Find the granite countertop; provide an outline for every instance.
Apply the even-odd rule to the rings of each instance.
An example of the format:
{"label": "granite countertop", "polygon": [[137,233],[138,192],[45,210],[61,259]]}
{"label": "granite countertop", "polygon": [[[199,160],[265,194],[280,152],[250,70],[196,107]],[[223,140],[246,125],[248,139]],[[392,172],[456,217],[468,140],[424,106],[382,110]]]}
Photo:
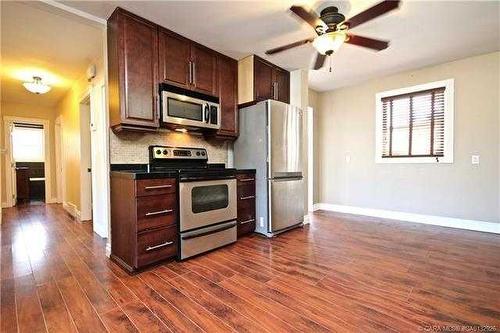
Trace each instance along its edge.
{"label": "granite countertop", "polygon": [[176,178],[178,175],[177,171],[156,171],[148,172],[145,170],[122,170],[120,171],[111,171],[111,175],[112,177],[132,179],[149,179],[170,178]]}
{"label": "granite countertop", "polygon": [[237,174],[246,173],[251,173],[255,174],[256,173],[256,169],[238,169],[236,170]]}

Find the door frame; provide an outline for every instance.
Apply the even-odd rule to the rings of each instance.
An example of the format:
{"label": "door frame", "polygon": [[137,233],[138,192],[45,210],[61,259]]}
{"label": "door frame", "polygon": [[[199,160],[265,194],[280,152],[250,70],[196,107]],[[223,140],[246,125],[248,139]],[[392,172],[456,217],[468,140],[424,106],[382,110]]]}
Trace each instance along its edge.
{"label": "door frame", "polygon": [[3,119],[4,124],[5,142],[6,151],[5,158],[6,190],[6,201],[7,207],[13,207],[15,203],[13,195],[15,191],[15,172],[13,169],[11,164],[13,159],[12,156],[11,127],[15,122],[36,124],[38,125],[42,125],[44,130],[44,162],[45,184],[45,204],[53,203],[54,199],[52,196],[51,186],[52,182],[51,173],[51,159],[52,153],[50,145],[50,120],[35,118],[29,118],[13,116],[4,116]]}
{"label": "door frame", "polygon": [[307,211],[312,213],[314,202],[314,109],[311,107],[307,107],[307,156],[307,193]]}
{"label": "door frame", "polygon": [[55,138],[54,140],[55,144],[55,153],[56,175],[56,193],[57,203],[63,203],[65,195],[64,194],[63,180],[64,178],[64,164],[62,163],[63,159],[62,154],[63,150],[62,149],[63,145],[62,136],[62,117],[59,115],[55,120],[54,132]]}

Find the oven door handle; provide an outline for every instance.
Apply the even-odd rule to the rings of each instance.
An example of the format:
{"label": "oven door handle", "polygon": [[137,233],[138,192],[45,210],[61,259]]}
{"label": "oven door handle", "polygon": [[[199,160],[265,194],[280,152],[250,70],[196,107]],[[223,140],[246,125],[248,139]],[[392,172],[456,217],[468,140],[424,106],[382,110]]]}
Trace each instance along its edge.
{"label": "oven door handle", "polygon": [[185,240],[192,239],[216,233],[233,228],[237,225],[237,224],[236,220],[228,224],[225,224],[218,228],[206,231],[202,231],[197,233],[195,232],[180,236],[182,240]]}

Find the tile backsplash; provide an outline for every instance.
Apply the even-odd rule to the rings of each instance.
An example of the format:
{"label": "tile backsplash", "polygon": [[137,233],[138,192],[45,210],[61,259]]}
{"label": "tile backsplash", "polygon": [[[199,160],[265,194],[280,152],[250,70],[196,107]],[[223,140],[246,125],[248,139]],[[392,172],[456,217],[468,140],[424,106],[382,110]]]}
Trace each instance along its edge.
{"label": "tile backsplash", "polygon": [[145,163],[149,163],[148,146],[153,145],[159,145],[183,147],[199,147],[206,148],[209,159],[209,163],[223,163],[228,164],[228,149],[230,149],[228,142],[219,140],[207,139],[203,136],[194,134],[182,133],[166,130],[161,130],[157,133],[139,133],[127,132],[116,134],[110,130],[110,164]]}

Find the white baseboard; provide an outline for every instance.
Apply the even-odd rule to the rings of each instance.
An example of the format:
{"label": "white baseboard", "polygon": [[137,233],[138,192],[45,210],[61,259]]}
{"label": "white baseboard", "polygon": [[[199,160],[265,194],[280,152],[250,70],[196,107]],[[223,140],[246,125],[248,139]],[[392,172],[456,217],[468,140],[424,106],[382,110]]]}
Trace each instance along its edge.
{"label": "white baseboard", "polygon": [[11,207],[8,203],[4,202],[2,202],[1,205],[2,208],[7,208]]}
{"label": "white baseboard", "polygon": [[46,203],[49,204],[58,203],[57,198],[51,198],[47,200]]}
{"label": "white baseboard", "polygon": [[305,225],[310,224],[310,219],[309,215],[304,215],[304,217],[303,224]]}
{"label": "white baseboard", "polygon": [[63,208],[73,217],[78,221],[81,221],[81,214],[79,210],[77,209],[76,205],[70,202],[63,202]]}
{"label": "white baseboard", "polygon": [[111,244],[109,240],[109,238],[106,244],[105,253],[108,258],[110,257],[111,251]]}
{"label": "white baseboard", "polygon": [[428,215],[419,214],[395,211],[378,209],[367,208],[352,206],[340,205],[324,203],[314,204],[314,211],[321,210],[352,214],[368,216],[403,221],[426,224],[447,227],[486,232],[500,234],[500,223],[489,222],[448,217]]}

